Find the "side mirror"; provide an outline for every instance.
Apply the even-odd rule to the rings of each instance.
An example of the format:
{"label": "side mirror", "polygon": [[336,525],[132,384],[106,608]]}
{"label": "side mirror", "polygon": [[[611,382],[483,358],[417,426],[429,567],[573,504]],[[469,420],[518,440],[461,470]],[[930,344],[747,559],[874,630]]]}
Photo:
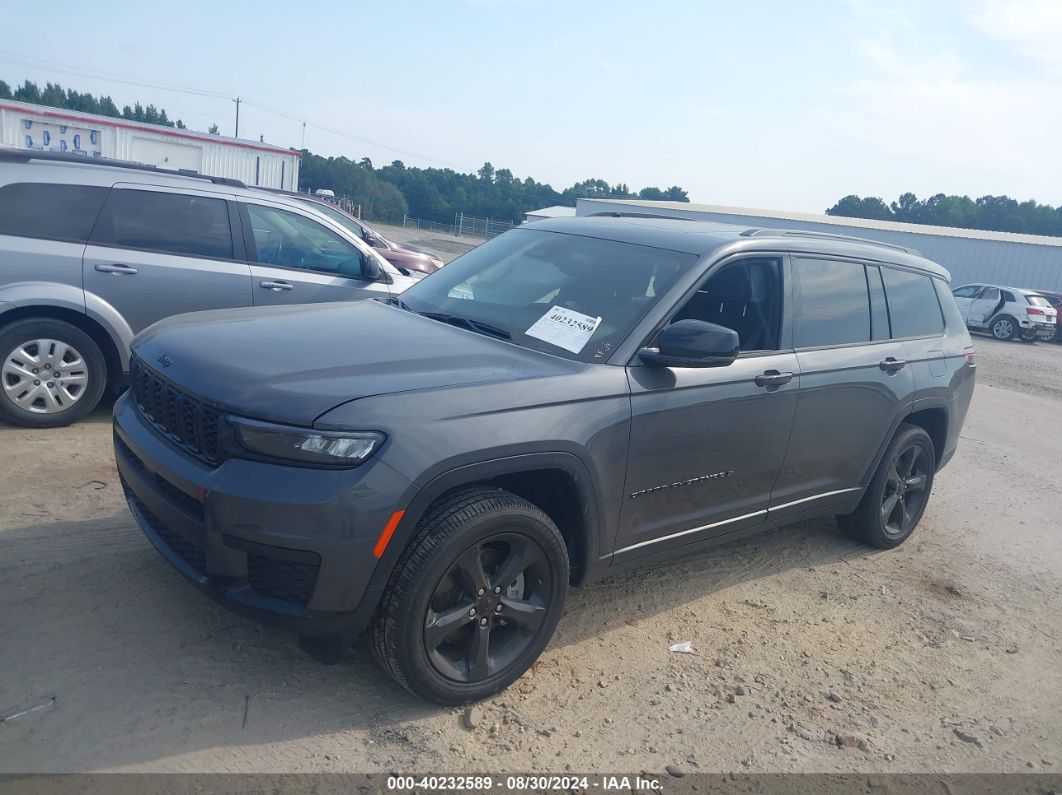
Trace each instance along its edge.
{"label": "side mirror", "polygon": [[382,271],[378,261],[375,257],[367,255],[362,255],[361,268],[361,274],[362,278],[372,281],[377,281],[381,279],[382,275]]}
{"label": "side mirror", "polygon": [[713,367],[730,365],[737,357],[740,349],[738,334],[733,330],[708,322],[691,319],[677,321],[664,328],[659,334],[656,347],[641,348],[639,356],[648,363],[662,366],[689,367]]}

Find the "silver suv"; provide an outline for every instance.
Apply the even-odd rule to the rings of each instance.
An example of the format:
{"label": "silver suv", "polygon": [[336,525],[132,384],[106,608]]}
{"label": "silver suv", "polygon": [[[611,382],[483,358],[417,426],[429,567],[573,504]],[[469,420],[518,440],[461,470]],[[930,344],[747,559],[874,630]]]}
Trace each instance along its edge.
{"label": "silver suv", "polygon": [[980,284],[970,284],[952,290],[957,305],[969,329],[989,333],[997,339],[1005,341],[1015,339],[1028,342],[1036,339],[1049,340],[1055,336],[1057,311],[1048,299],[1036,291],[1019,288]]}
{"label": "silver suv", "polygon": [[135,334],[166,316],[201,310],[353,300],[397,294],[413,283],[350,232],[318,210],[296,199],[249,188],[239,181],[64,154],[0,150],[0,420],[43,428],[67,424],[91,412],[107,388],[120,389],[127,380],[130,342]]}

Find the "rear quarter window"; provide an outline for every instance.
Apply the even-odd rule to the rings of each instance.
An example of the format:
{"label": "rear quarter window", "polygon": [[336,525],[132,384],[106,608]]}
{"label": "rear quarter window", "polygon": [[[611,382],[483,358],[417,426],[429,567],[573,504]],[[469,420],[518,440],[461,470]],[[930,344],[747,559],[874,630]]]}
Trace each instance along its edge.
{"label": "rear quarter window", "polygon": [[944,319],[931,277],[922,274],[885,267],[881,269],[888,303],[893,338],[915,337],[937,335],[944,331]]}
{"label": "rear quarter window", "polygon": [[0,234],[85,243],[102,208],[110,189],[106,187],[47,183],[14,183],[0,187]]}

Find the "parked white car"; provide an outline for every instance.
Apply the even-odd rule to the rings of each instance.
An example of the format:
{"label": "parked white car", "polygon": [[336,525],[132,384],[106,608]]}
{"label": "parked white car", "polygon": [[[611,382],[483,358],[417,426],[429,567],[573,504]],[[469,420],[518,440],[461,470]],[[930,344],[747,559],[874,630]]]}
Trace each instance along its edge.
{"label": "parked white car", "polygon": [[1020,288],[980,284],[970,284],[952,290],[956,302],[969,330],[989,333],[998,340],[1020,339],[1026,341],[1037,339],[1050,340],[1055,335],[1057,311],[1045,297],[1034,291]]}

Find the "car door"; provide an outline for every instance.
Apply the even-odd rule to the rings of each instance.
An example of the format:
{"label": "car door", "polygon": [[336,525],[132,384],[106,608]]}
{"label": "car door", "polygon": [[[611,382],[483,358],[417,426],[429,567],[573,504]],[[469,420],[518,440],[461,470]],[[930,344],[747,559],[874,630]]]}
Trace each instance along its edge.
{"label": "car door", "polygon": [[633,406],[627,477],[620,522],[614,545],[618,559],[644,555],[751,527],[764,522],[773,481],[783,461],[795,408],[799,381],[796,357],[789,342],[785,295],[784,257],[745,257],[713,268],[710,275],[678,308],[666,322],[694,318],[737,330],[743,349],[734,363],[719,367],[664,367],[637,362],[627,368]]}
{"label": "car door", "polygon": [[172,189],[133,184],[115,184],[93,229],[83,259],[82,271],[85,293],[111,305],[123,316],[134,333],[167,316],[201,310],[251,306],[251,278],[247,264],[242,261],[242,249],[232,235],[231,196],[192,189]]}
{"label": "car door", "polygon": [[1002,306],[1002,293],[998,287],[985,287],[970,304],[966,314],[967,326],[984,328],[991,319]]}
{"label": "car door", "polygon": [[868,279],[868,268],[859,261],[821,256],[794,255],[791,263],[794,275],[794,332],[800,388],[788,451],[771,493],[771,519],[793,516],[858,497],[861,480],[878,456],[883,441],[910,400],[914,381],[903,342],[891,339],[881,281],[876,268],[869,271],[877,283]]}
{"label": "car door", "polygon": [[348,237],[310,215],[290,207],[241,200],[240,212],[252,278],[255,305],[297,304],[354,300],[390,295],[385,277],[370,280],[362,275],[362,259],[378,256],[367,247],[361,248]]}
{"label": "car door", "polygon": [[953,296],[963,318],[964,322],[968,322],[968,315],[969,309],[974,300],[983,288],[981,285],[966,285],[952,291]]}

